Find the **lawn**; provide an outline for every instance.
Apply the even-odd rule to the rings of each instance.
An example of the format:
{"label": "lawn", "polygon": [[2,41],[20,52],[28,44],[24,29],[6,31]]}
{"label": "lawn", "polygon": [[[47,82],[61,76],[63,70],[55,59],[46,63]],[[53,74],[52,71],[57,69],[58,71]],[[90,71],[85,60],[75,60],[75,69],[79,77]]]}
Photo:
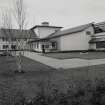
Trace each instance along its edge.
{"label": "lawn", "polygon": [[[50,67],[24,57],[22,57],[22,67],[25,72],[26,73],[21,74],[17,73],[15,75],[14,71],[17,67],[16,65],[16,61],[14,57],[0,57],[0,82],[3,82],[1,81],[8,83],[7,85],[13,86],[24,91],[25,95],[29,97],[33,97],[38,91],[41,87],[42,86],[46,88],[48,85],[46,84],[50,84],[51,87],[58,88],[63,91],[67,89],[69,85],[73,82],[73,83],[77,83],[78,80],[80,85],[80,83],[85,83],[85,80],[89,79],[93,80],[97,77],[98,78],[105,78],[105,65],[103,65],[87,67],[72,69],[60,70],[56,70]],[[44,85],[41,85],[42,84]]]}
{"label": "lawn", "polygon": [[88,59],[101,59],[105,58],[105,52],[90,52],[86,53],[74,52],[67,52],[63,53],[49,53],[45,54],[45,56],[59,59],[70,59],[75,58]]}

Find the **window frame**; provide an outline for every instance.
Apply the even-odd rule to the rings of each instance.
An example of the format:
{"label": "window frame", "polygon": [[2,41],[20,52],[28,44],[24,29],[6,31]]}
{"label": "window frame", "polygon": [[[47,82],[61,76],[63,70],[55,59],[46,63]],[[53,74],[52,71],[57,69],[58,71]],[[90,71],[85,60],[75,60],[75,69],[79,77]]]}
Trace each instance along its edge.
{"label": "window frame", "polygon": [[[54,41],[50,43],[52,44],[51,45],[52,49],[57,49],[57,43],[58,42]],[[54,44],[56,45],[53,45]]]}
{"label": "window frame", "polygon": [[3,45],[2,48],[5,49],[9,48],[9,45]]}

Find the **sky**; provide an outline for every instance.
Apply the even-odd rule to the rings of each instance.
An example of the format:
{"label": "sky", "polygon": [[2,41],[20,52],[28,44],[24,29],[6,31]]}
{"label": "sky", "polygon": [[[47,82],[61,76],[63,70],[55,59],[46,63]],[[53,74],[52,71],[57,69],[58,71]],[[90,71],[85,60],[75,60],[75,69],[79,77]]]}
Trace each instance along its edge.
{"label": "sky", "polygon": [[[50,23],[50,25],[59,26],[66,27],[64,28],[74,27],[80,25],[89,23],[94,22],[100,22],[105,21],[105,0],[24,0],[24,2],[27,13],[28,28],[31,28],[32,26],[39,25],[42,23],[40,22],[46,21]],[[12,4],[14,0],[0,0],[0,8],[12,8]]]}

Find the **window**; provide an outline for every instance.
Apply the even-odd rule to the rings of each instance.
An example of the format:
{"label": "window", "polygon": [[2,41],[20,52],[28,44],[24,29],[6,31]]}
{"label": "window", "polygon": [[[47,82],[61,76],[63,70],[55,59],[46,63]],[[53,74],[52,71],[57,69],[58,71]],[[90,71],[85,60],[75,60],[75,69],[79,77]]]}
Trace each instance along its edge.
{"label": "window", "polygon": [[52,42],[52,48],[54,48],[54,50],[57,46],[56,42]]}
{"label": "window", "polygon": [[91,35],[91,32],[89,31],[86,32],[87,35]]}
{"label": "window", "polygon": [[44,45],[44,47],[48,49],[49,47],[49,45]]}
{"label": "window", "polygon": [[16,38],[13,38],[12,41],[16,41]]}
{"label": "window", "polygon": [[28,44],[30,45],[30,49],[32,49],[32,43]]}
{"label": "window", "polygon": [[97,42],[96,44],[96,48],[105,48],[105,42]]}
{"label": "window", "polygon": [[33,47],[36,48],[36,43],[33,43]]}
{"label": "window", "polygon": [[8,38],[2,38],[3,41],[8,41]]}
{"label": "window", "polygon": [[7,45],[3,45],[3,49],[6,49],[10,46]]}
{"label": "window", "polygon": [[103,29],[97,26],[95,28],[95,33],[100,33],[105,32]]}
{"label": "window", "polygon": [[36,44],[36,48],[38,48],[39,47],[39,43],[37,42]]}
{"label": "window", "polygon": [[11,45],[11,49],[16,50],[16,45]]}

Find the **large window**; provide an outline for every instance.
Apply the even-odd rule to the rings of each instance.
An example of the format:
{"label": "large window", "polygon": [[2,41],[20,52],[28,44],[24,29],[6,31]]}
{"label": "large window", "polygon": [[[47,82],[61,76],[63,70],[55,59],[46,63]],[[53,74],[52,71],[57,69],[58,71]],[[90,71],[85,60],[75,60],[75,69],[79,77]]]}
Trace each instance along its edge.
{"label": "large window", "polygon": [[49,48],[49,45],[47,44],[43,46],[47,49]]}
{"label": "large window", "polygon": [[12,38],[12,41],[16,41],[16,38]]}
{"label": "large window", "polygon": [[7,45],[3,45],[3,49],[6,49],[10,47]]}
{"label": "large window", "polygon": [[2,41],[8,41],[8,38],[2,38]]}
{"label": "large window", "polygon": [[11,49],[14,50],[16,50],[16,45],[11,45]]}
{"label": "large window", "polygon": [[52,48],[55,49],[57,48],[57,43],[56,42],[52,42]]}
{"label": "large window", "polygon": [[95,33],[100,33],[105,32],[103,29],[97,26],[96,28],[95,26]]}
{"label": "large window", "polygon": [[36,45],[36,48],[39,48],[39,43],[37,41]]}
{"label": "large window", "polygon": [[97,42],[96,44],[96,48],[105,48],[105,42]]}

